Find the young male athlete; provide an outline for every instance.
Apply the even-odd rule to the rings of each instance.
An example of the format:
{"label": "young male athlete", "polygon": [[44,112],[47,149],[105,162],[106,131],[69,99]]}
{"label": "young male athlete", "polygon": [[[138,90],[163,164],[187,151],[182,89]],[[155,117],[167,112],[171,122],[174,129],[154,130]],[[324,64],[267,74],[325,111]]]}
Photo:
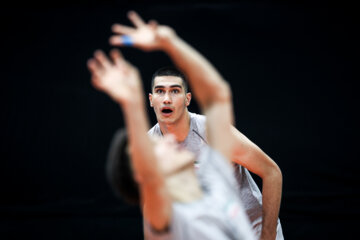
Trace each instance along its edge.
{"label": "young male athlete", "polygon": [[[237,164],[237,178],[240,195],[253,228],[260,239],[284,239],[278,215],[280,206],[282,186],[282,174],[277,164],[257,146],[235,128],[230,127],[235,143],[231,150],[231,160]],[[203,116],[188,112],[187,107],[190,103],[191,94],[186,91],[184,78],[180,74],[163,73],[153,77],[152,92],[149,96],[150,104],[154,109],[158,122],[149,132],[149,134],[161,136],[170,133],[174,135],[177,141],[197,155],[212,138],[204,133],[208,120]],[[201,82],[209,81],[211,85],[216,79],[221,78],[216,71],[199,53],[177,36],[173,29],[167,26],[159,25],[153,20],[146,23],[134,12],[130,12],[128,16],[135,27],[131,27],[119,24],[113,25],[113,32],[117,34],[110,38],[110,44],[117,46],[130,46],[145,50],[162,50],[167,53],[175,64],[179,68],[191,79]],[[205,103],[208,96],[222,94],[223,89],[214,84],[204,98],[202,88],[193,88],[194,93],[200,99],[205,98]],[[252,178],[248,170],[256,174],[262,178],[262,194]],[[217,112],[217,118],[223,118],[222,114]],[[190,81],[191,86],[195,83]],[[200,106],[204,103],[200,101]]]}
{"label": "young male athlete", "polygon": [[[137,69],[124,60],[118,51],[113,50],[111,54],[112,62],[103,52],[98,51],[94,54],[94,58],[89,60],[88,65],[92,75],[92,83],[95,88],[106,93],[116,102],[120,105],[123,111],[128,135],[121,131],[114,138],[109,155],[108,171],[115,190],[141,205],[145,221],[145,239],[179,239],[183,240],[200,239],[228,240],[233,239],[253,240],[255,237],[241,202],[236,186],[236,180],[230,158],[234,141],[230,126],[233,118],[230,87],[202,56],[195,60],[195,64],[202,66],[206,65],[214,74],[213,78],[199,79],[189,77],[196,92],[196,96],[207,118],[208,147],[202,150],[197,159],[201,168],[195,172],[193,165],[195,156],[189,151],[179,147],[174,137],[168,135],[153,142],[147,133],[149,125],[145,112],[145,106],[140,77]],[[222,90],[214,94],[214,88]],[[128,180],[134,176],[135,181]],[[129,144],[125,143],[128,137]],[[219,113],[223,118],[218,118]],[[129,162],[128,168],[124,167]]]}

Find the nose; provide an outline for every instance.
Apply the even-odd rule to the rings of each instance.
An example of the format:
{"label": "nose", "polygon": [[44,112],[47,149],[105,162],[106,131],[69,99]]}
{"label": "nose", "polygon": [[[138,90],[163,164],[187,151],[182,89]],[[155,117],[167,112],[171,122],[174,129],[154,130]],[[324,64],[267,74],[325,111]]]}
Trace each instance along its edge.
{"label": "nose", "polygon": [[170,104],[172,102],[171,97],[172,96],[168,93],[165,93],[163,101],[164,104]]}

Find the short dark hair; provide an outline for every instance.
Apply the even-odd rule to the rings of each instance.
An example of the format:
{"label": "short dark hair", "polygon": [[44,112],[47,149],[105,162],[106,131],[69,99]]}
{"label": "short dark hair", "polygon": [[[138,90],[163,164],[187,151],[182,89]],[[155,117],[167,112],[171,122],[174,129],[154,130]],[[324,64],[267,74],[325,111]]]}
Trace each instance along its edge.
{"label": "short dark hair", "polygon": [[180,70],[173,66],[166,66],[159,69],[153,74],[151,84],[151,91],[153,90],[154,86],[154,81],[156,77],[161,76],[172,76],[179,77],[182,79],[182,83],[184,90],[185,94],[186,93],[188,92],[188,88],[187,79],[184,73],[183,74]]}
{"label": "short dark hair", "polygon": [[131,160],[127,150],[128,142],[127,131],[123,128],[116,131],[112,140],[108,154],[106,166],[106,175],[109,182],[113,190],[118,197],[122,197],[127,203],[134,204],[139,204],[140,200],[139,187],[133,176],[133,173],[131,165]]}

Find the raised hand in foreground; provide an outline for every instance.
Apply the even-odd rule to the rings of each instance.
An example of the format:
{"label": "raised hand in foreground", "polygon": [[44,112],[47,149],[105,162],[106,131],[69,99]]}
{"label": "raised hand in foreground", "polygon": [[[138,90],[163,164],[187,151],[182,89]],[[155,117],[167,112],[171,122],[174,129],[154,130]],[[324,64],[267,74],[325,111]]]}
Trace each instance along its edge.
{"label": "raised hand in foreground", "polygon": [[94,54],[94,57],[88,60],[87,65],[91,73],[91,81],[93,86],[97,89],[107,94],[115,101],[121,104],[125,103],[133,98],[135,93],[141,93],[142,89],[142,85],[139,73],[137,69],[124,59],[119,50],[114,49],[110,53],[110,60],[101,50],[97,50]]}

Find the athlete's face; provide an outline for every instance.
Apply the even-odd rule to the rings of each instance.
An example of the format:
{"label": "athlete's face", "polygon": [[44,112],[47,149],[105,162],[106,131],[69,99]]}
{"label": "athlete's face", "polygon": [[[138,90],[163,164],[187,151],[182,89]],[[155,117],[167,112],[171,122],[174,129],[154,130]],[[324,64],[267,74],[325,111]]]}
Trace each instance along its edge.
{"label": "athlete's face", "polygon": [[163,123],[168,124],[176,123],[179,119],[183,117],[186,112],[186,108],[190,103],[191,97],[191,93],[185,93],[182,80],[180,77],[172,76],[159,76],[154,79],[154,86],[152,90],[152,94],[149,94],[149,98],[151,107],[153,107],[158,121]]}

